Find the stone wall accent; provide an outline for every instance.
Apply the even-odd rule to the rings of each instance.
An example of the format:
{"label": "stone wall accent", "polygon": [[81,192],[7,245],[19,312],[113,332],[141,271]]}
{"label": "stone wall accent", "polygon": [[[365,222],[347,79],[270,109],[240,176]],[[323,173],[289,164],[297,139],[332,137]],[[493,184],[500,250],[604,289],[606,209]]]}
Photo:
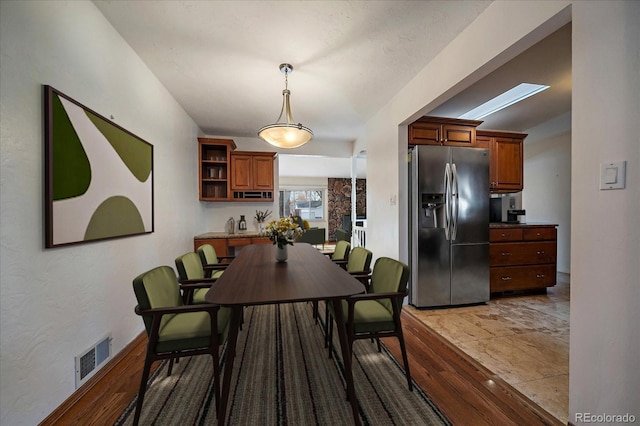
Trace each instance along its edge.
{"label": "stone wall accent", "polygon": [[[328,178],[328,231],[328,237],[329,241],[335,241],[335,230],[341,228],[343,224],[344,216],[351,215],[351,202],[352,182],[351,178]],[[366,216],[366,179],[356,179],[356,210],[357,216]]]}

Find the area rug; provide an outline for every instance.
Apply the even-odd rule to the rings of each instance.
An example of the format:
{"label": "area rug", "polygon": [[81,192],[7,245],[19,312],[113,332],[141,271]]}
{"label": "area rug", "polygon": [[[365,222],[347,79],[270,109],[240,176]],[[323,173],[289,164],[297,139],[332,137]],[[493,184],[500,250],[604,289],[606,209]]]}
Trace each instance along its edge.
{"label": "area rug", "polygon": [[[329,360],[321,327],[313,322],[311,304],[299,303],[253,307],[245,310],[243,331],[239,335],[227,415],[229,425],[334,425],[353,424],[352,412],[344,388],[343,366],[339,350],[333,350],[333,358]],[[415,383],[413,392],[409,392],[403,369],[385,349],[378,353],[376,344],[362,340],[354,342],[353,373],[360,416],[363,425],[445,425],[450,424]],[[142,410],[140,425],[207,425],[216,423],[211,357],[206,356],[183,358],[175,365],[171,376],[166,376],[166,363],[162,365],[150,379]],[[118,426],[132,424],[135,405],[135,398],[116,422]]]}

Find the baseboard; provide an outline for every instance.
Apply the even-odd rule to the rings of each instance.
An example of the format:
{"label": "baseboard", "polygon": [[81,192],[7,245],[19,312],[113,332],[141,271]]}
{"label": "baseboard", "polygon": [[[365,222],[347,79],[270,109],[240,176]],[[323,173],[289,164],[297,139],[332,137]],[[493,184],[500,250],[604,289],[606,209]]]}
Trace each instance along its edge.
{"label": "baseboard", "polygon": [[92,377],[72,394],[59,406],[42,421],[38,426],[51,425],[56,425],[75,404],[87,393],[95,386],[115,367],[131,352],[147,338],[146,332],[142,332],[109,361]]}

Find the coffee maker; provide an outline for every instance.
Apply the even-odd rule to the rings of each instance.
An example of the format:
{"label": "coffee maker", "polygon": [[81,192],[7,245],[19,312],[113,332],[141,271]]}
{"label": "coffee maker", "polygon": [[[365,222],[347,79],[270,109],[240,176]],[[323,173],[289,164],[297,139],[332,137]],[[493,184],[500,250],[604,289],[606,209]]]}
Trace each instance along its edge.
{"label": "coffee maker", "polygon": [[521,202],[521,196],[520,192],[515,194],[505,194],[493,195],[490,199],[490,222],[505,223],[524,223],[525,210],[522,209]]}
{"label": "coffee maker", "polygon": [[509,209],[507,212],[507,223],[523,223],[525,222],[524,217],[526,213],[525,210],[521,209]]}

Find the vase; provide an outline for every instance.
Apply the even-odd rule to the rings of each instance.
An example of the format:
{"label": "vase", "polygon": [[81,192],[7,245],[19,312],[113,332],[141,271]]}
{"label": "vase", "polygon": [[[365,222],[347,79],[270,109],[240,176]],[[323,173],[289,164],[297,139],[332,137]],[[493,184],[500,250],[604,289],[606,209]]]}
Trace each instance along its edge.
{"label": "vase", "polygon": [[277,262],[282,263],[287,261],[288,255],[287,249],[287,245],[284,245],[283,248],[279,248],[276,244],[276,253],[275,257]]}
{"label": "vase", "polygon": [[258,232],[259,236],[264,236],[265,234],[265,226],[263,222],[258,222]]}

